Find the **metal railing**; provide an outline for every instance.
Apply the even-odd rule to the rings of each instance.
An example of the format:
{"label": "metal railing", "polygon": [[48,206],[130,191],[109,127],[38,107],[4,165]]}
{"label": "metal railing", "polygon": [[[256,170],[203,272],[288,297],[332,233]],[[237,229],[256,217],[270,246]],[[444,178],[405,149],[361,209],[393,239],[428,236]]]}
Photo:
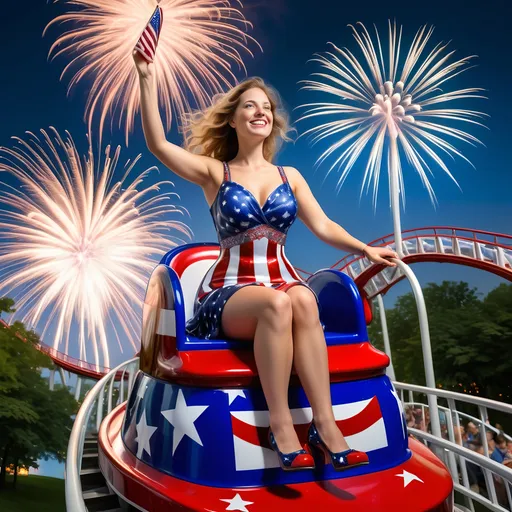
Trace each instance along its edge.
{"label": "metal railing", "polygon": [[[424,239],[430,239],[439,237],[456,238],[470,242],[477,242],[481,244],[489,244],[503,247],[507,249],[512,249],[512,235],[473,229],[444,226],[433,226],[429,227],[416,228],[402,231],[403,237],[403,242],[419,238]],[[394,243],[394,232],[374,240],[367,245],[376,246],[384,246]],[[335,263],[331,268],[343,268],[353,260],[359,258],[360,256],[349,254]]]}
{"label": "metal railing", "polygon": [[[111,412],[114,406],[122,403],[127,399],[139,367],[139,358],[137,357],[121,364],[112,370],[100,380],[96,384],[87,394],[77,414],[69,439],[65,472],[65,485],[66,507],[68,511],[79,512],[87,512],[83,499],[80,475],[84,443],[87,433],[99,431],[103,417]],[[118,372],[122,373],[120,381],[115,378]],[[95,413],[95,419],[90,423],[93,413]]]}
{"label": "metal railing", "polygon": [[[390,260],[396,263],[395,272],[401,271],[409,281],[415,298],[420,328],[420,334],[426,382],[427,386],[435,391],[435,380],[428,318],[424,297],[421,287],[414,273],[407,264],[395,257]],[[427,394],[427,399],[430,407],[432,430],[435,435],[441,437],[440,425],[437,404],[437,398],[435,394]]]}
{"label": "metal railing", "polygon": [[[429,261],[449,261],[453,263],[463,263],[490,271],[512,281],[512,235],[508,235],[461,228],[443,227],[429,227],[403,231],[403,238],[400,246],[396,246],[393,233],[369,243],[375,247],[384,246],[389,247],[403,254],[404,261],[418,261],[422,259]],[[355,280],[357,285],[363,288],[369,299],[384,291],[404,277],[402,270],[387,267],[376,273],[372,271],[375,265],[363,255],[350,254],[334,264],[330,268],[338,268]]]}
{"label": "metal railing", "polygon": [[[452,411],[452,416],[460,425],[462,417],[467,422],[473,422],[478,429],[483,428],[496,434],[502,434],[508,441],[512,441],[512,436],[497,428],[489,424],[485,423],[479,418],[458,410],[453,413]],[[428,409],[428,405],[421,402],[410,402],[408,401],[403,403],[405,408],[410,406],[421,409],[422,419],[425,424],[426,419],[425,412]],[[450,411],[449,407],[438,405],[438,409],[444,413],[449,413]],[[440,420],[442,425],[444,424],[442,416]]]}
{"label": "metal railing", "polygon": [[[61,352],[50,346],[42,343],[38,343],[33,346],[41,352],[47,355],[57,364],[60,362],[65,363],[78,369],[87,370],[100,376],[104,375],[110,371],[110,368],[95,364],[90,363],[86,361],[72,357],[65,353]],[[12,327],[0,318],[0,326],[5,329],[9,329]],[[28,341],[18,333],[16,334],[17,337],[24,342]]]}
{"label": "metal railing", "polygon": [[[512,469],[489,458],[488,444],[486,434],[487,430],[495,431],[487,423],[489,410],[512,414],[512,405],[492,400],[435,388],[431,388],[398,382],[393,383],[399,393],[404,406],[409,402],[415,404],[414,393],[446,400],[447,404],[445,416],[445,435],[448,439],[413,428],[408,429],[410,433],[432,446],[440,447],[444,450],[435,452],[442,457],[450,472],[454,481],[455,490],[461,493],[466,498],[466,505],[471,511],[475,510],[474,501],[481,503],[489,510],[500,512],[512,510]],[[479,431],[484,453],[480,454],[462,446],[462,440],[456,437],[455,431],[460,429],[460,417],[464,414],[457,408],[457,403],[463,403],[474,407],[478,410],[480,430]],[[473,475],[481,471],[484,485],[477,483],[472,483],[469,478],[470,471]],[[406,391],[408,395],[408,400],[404,400]],[[468,471],[468,463],[473,464]]]}
{"label": "metal railing", "polygon": [[65,353],[59,351],[54,348],[44,344],[40,343],[35,346],[36,348],[47,355],[58,364],[60,362],[66,363],[79,369],[88,370],[97,374],[102,374],[104,375],[110,371],[110,368],[95,364],[79,359],[72,357]]}
{"label": "metal railing", "polygon": [[[471,511],[475,511],[473,500],[479,502],[488,510],[496,512],[510,512],[512,504],[511,490],[512,486],[512,470],[506,466],[464,447],[420,430],[409,428],[409,433],[421,440],[429,447],[435,446],[443,450],[441,457],[448,468],[454,482],[454,489],[466,498],[466,504]],[[467,470],[468,462],[478,467],[483,473],[485,479],[486,491],[487,496],[480,492],[476,492],[469,484]],[[456,455],[460,466],[452,467],[452,462]],[[441,450],[437,450],[438,455]],[[461,473],[458,472],[461,467]]]}

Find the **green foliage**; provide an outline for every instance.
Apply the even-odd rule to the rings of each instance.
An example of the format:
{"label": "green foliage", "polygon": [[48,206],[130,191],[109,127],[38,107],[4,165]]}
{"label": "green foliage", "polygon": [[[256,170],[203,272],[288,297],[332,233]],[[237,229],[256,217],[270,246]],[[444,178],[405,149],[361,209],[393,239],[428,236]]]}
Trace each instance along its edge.
{"label": "green foliage", "polygon": [[15,303],[13,299],[6,297],[0,297],[0,317],[2,312],[7,313],[12,313],[16,311],[14,308]]}
{"label": "green foliage", "polygon": [[[44,477],[35,475],[29,475],[28,477],[20,476],[17,480],[17,486],[18,488],[16,492],[11,489],[5,489],[0,494],[0,510],[3,512],[20,512],[34,510],[41,512],[66,512],[65,501],[64,480],[55,478]],[[10,483],[13,479],[12,476],[6,477]]]}
{"label": "green foliage", "polygon": [[[52,457],[60,461],[64,460],[69,434],[72,424],[71,415],[75,412],[77,404],[67,389],[61,388],[51,392],[48,387],[48,382],[41,375],[41,368],[53,368],[53,362],[33,346],[39,342],[36,332],[26,330],[22,322],[15,322],[10,328],[0,327],[0,458],[2,458],[2,467],[11,463],[23,463],[28,466],[37,467],[37,459]],[[0,311],[7,312],[13,308],[13,301],[3,298],[0,302]]]}
{"label": "green foliage", "polygon": [[[512,395],[510,377],[512,370],[512,285],[502,284],[482,299],[466,283],[445,281],[441,284],[429,283],[423,291],[427,308],[436,382],[445,388],[455,388],[460,391],[509,402]],[[421,385],[425,384],[422,349],[417,310],[413,294],[409,293],[398,298],[395,308],[386,311],[393,362],[397,380]],[[383,345],[378,308],[374,303],[374,320],[369,328],[370,339],[381,349]]]}

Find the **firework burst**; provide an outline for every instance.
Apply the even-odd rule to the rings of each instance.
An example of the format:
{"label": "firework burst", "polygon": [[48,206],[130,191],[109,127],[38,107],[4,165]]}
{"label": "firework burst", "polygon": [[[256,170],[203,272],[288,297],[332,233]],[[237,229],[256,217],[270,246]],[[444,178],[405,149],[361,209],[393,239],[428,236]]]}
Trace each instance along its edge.
{"label": "firework burst", "polygon": [[[0,190],[0,226],[0,266],[3,272],[1,287],[3,295],[14,291],[18,312],[28,324],[35,327],[46,312],[42,335],[43,340],[50,325],[54,325],[53,348],[68,353],[72,326],[77,329],[80,359],[93,359],[96,365],[110,366],[107,328],[111,327],[122,351],[128,343],[134,350],[140,330],[141,305],[148,277],[156,263],[149,255],[162,254],[183,241],[180,236],[190,240],[191,232],[184,223],[167,219],[169,214],[184,214],[184,209],[170,203],[169,199],[177,193],[159,193],[160,186],[173,183],[164,180],[149,186],[144,182],[153,168],[148,168],[132,180],[128,179],[140,157],[126,163],[121,181],[112,183],[113,174],[120,156],[120,148],[106,147],[104,161],[95,163],[90,138],[88,155],[82,159],[69,133],[63,138],[52,127],[48,133],[41,129],[41,139],[31,132],[28,142],[14,136],[19,146],[11,149],[0,147],[0,173],[4,174]],[[13,178],[19,183],[13,186]]]}
{"label": "firework burst", "polygon": [[[56,39],[48,54],[54,58],[62,54],[72,58],[61,74],[61,79],[73,68],[78,67],[69,83],[68,92],[83,79],[92,80],[85,110],[85,117],[90,131],[94,117],[98,115],[100,135],[108,116],[118,117],[119,126],[125,123],[126,142],[133,127],[135,114],[139,108],[139,83],[132,57],[133,49],[156,5],[155,0],[62,0],[78,9],[59,16],[49,23],[43,34],[54,24],[62,24],[70,28]],[[239,9],[232,8],[228,0],[161,0],[159,4],[164,12],[164,20],[154,62],[157,78],[160,104],[163,108],[166,126],[170,130],[173,114],[180,116],[191,110],[190,101],[202,110],[211,103],[211,98],[237,81],[231,69],[232,63],[246,71],[240,52],[251,54],[247,46],[248,41],[258,43],[243,31],[250,26]]]}
{"label": "firework burst", "polygon": [[324,81],[305,80],[303,89],[325,93],[335,97],[337,102],[309,103],[298,108],[309,108],[299,120],[321,116],[331,116],[331,120],[304,132],[301,136],[312,134],[314,142],[336,135],[336,140],[321,155],[317,161],[318,166],[334,153],[340,151],[327,173],[336,168],[341,171],[337,186],[338,191],[366,148],[369,156],[365,165],[361,193],[373,183],[373,203],[375,208],[383,158],[388,161],[391,188],[395,187],[397,198],[400,193],[405,206],[405,197],[400,154],[405,155],[407,162],[419,175],[435,207],[436,199],[428,174],[432,174],[431,165],[437,165],[458,185],[446,162],[446,157],[458,156],[471,163],[453,144],[459,141],[475,145],[481,141],[455,125],[460,122],[483,126],[479,121],[486,115],[480,112],[457,108],[445,108],[445,104],[458,100],[483,97],[480,88],[459,89],[448,92],[443,90],[449,81],[470,68],[469,64],[474,55],[449,63],[455,51],[446,51],[448,44],[440,43],[427,53],[426,47],[433,33],[433,27],[420,27],[406,53],[401,46],[402,29],[389,22],[387,54],[383,48],[377,29],[375,29],[375,44],[364,25],[350,26],[363,56],[360,63],[349,49],[341,49],[332,44],[334,51],[313,59],[327,72],[313,73]]}

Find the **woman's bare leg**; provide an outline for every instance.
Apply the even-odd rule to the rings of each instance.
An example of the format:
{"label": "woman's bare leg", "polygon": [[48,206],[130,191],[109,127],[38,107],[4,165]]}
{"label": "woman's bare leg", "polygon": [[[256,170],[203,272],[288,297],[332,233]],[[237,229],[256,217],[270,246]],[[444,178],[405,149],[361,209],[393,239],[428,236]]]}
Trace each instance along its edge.
{"label": "woman's bare leg", "polygon": [[245,340],[254,340],[254,353],[260,379],[270,414],[270,424],[280,451],[287,453],[302,449],[294,428],[288,402],[288,390],[293,357],[292,324],[292,307],[290,297],[284,292],[257,286],[247,286],[236,292],[225,305],[222,316],[222,327],[225,334],[231,338]]}
{"label": "woman's bare leg", "polygon": [[314,420],[321,437],[331,451],[338,452],[349,448],[335,422],[331,400],[327,350],[324,334],[319,318],[317,302],[312,292],[304,286],[298,285],[292,287],[286,292],[291,298],[293,313],[293,325],[294,363],[295,368],[312,408]]}

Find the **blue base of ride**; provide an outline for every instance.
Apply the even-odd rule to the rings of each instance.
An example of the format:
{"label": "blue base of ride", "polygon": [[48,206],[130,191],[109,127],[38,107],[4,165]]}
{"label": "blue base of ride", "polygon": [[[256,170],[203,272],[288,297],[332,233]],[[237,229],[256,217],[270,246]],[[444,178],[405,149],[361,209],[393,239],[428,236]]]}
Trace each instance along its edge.
{"label": "blue base of ride", "polygon": [[[330,384],[335,417],[350,446],[368,453],[371,464],[337,472],[322,460],[316,461],[317,468],[311,471],[285,472],[280,469],[276,454],[269,448],[266,439],[269,422],[267,406],[261,388],[215,389],[184,386],[162,381],[139,372],[131,393],[122,430],[122,438],[125,445],[137,458],[161,472],[180,479],[211,487],[224,487],[267,486],[342,478],[381,471],[401,464],[410,457],[405,422],[398,397],[389,379],[385,376],[362,380]],[[305,441],[305,433],[312,418],[309,404],[302,388],[291,386],[289,392],[289,404],[300,441]]]}

